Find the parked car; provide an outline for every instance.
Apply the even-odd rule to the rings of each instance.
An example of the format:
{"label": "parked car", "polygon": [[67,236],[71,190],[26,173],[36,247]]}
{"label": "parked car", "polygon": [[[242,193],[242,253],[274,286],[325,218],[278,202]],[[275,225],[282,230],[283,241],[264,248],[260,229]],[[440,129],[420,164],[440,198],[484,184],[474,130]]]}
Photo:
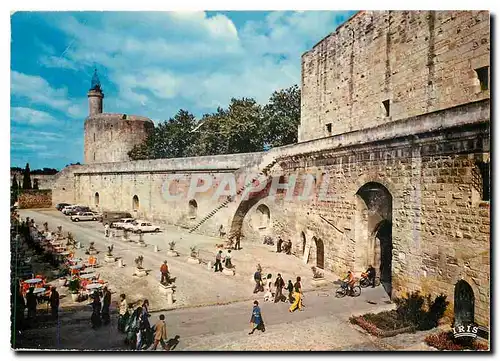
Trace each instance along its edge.
{"label": "parked car", "polygon": [[107,224],[111,226],[111,224],[125,218],[132,218],[131,214],[127,212],[120,212],[106,211],[102,213],[102,215],[99,220],[105,225]]}
{"label": "parked car", "polygon": [[139,221],[135,220],[132,222],[127,223],[123,225],[122,224],[122,228],[123,230],[132,231],[132,228],[138,225],[139,223]]}
{"label": "parked car", "polygon": [[78,206],[66,212],[66,215],[76,215],[79,213],[86,212],[90,212],[95,213],[93,212],[92,212],[90,208],[85,206]]}
{"label": "parked car", "polygon": [[66,215],[69,215],[67,214],[77,207],[79,206],[73,205],[68,205],[70,206],[66,206],[62,209],[62,213]]}
{"label": "parked car", "polygon": [[155,232],[159,232],[160,228],[157,226],[147,221],[136,221],[132,227],[131,226],[131,231],[135,233]]}
{"label": "parked car", "polygon": [[76,215],[74,215],[70,217],[73,222],[86,221],[97,221],[97,216],[95,213],[91,212],[81,212]]}
{"label": "parked car", "polygon": [[123,218],[116,222],[112,222],[110,225],[110,227],[120,229],[124,227],[124,226],[128,224],[132,224],[135,220],[134,218]]}
{"label": "parked car", "polygon": [[62,211],[64,207],[69,206],[71,206],[71,204],[67,203],[60,203],[56,205],[55,208],[60,211]]}

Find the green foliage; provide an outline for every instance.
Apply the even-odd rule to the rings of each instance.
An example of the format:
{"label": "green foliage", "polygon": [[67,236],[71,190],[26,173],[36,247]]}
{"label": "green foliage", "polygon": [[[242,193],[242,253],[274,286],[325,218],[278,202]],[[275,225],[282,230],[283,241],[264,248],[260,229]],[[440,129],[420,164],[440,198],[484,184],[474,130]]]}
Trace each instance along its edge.
{"label": "green foliage", "polygon": [[175,116],[167,121],[158,124],[143,143],[134,147],[128,154],[130,158],[135,160],[198,156],[252,152],[264,151],[266,145],[274,147],[295,143],[297,139],[297,131],[300,120],[300,89],[295,85],[289,88],[274,92],[265,106],[261,106],[252,98],[231,99],[227,109],[219,107],[213,114],[205,114],[199,121],[189,112],[181,109]]}
{"label": "green foliage", "polygon": [[30,170],[29,163],[27,163],[24,171],[23,178],[23,189],[32,189],[32,187],[30,175]]}
{"label": "green foliage", "polygon": [[68,289],[70,292],[71,293],[78,293],[78,290],[79,292],[81,286],[80,284],[80,280],[76,278],[71,280],[70,280],[68,284]]}
{"label": "green foliage", "polygon": [[437,326],[440,318],[442,318],[449,303],[446,300],[446,296],[444,295],[437,296],[434,301],[431,301],[430,295],[424,297],[417,291],[404,298],[398,298],[394,300],[397,306],[397,312],[400,319],[407,323],[410,323],[416,326],[420,330],[428,330]]}

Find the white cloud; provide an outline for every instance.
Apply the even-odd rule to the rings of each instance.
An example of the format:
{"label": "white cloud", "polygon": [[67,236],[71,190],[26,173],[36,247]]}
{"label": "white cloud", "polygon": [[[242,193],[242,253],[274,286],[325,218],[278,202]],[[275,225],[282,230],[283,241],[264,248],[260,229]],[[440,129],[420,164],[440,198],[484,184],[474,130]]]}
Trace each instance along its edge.
{"label": "white cloud", "polygon": [[[249,21],[239,28],[225,15],[208,16],[205,12],[184,12],[106,13],[82,21],[71,15],[60,15],[53,23],[67,35],[67,48],[63,59],[47,56],[42,64],[51,67],[72,68],[91,67],[95,63],[106,69],[107,77],[118,89],[118,99],[107,99],[108,104],[124,107],[111,110],[145,115],[152,118],[164,108],[174,109],[177,103],[190,103],[197,111],[214,111],[217,105],[226,106],[231,97],[253,97],[263,104],[274,90],[300,83],[301,54],[334,30],[346,16],[340,17],[338,12],[306,12],[271,12],[262,21]],[[102,85],[106,92],[106,83]]]}
{"label": "white cloud", "polygon": [[[68,95],[67,88],[54,88],[42,77],[33,75],[29,75],[15,71],[11,71],[11,93],[14,97],[27,98],[32,103],[43,105],[70,115],[76,118],[83,118],[85,113],[82,104],[84,99],[71,99]],[[20,116],[24,114],[25,118],[28,114],[26,110],[19,110],[23,113],[16,113]],[[50,119],[39,113],[45,121]]]}
{"label": "white cloud", "polygon": [[19,123],[23,123],[31,125],[36,125],[56,123],[57,121],[53,116],[46,112],[34,109],[22,107],[12,107],[11,110],[11,118],[14,122]]}

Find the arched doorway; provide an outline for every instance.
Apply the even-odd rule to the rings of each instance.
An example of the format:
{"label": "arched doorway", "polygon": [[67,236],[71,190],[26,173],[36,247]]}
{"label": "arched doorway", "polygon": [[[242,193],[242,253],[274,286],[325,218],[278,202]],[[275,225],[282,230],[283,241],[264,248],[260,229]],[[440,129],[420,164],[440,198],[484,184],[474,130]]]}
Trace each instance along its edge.
{"label": "arched doorway", "polygon": [[188,205],[189,207],[189,212],[188,210],[189,218],[192,218],[190,219],[196,218],[197,214],[197,204],[196,200],[192,199],[193,200],[190,200]]}
{"label": "arched doorway", "polygon": [[257,216],[257,227],[260,229],[264,229],[268,227],[270,222],[270,211],[268,207],[264,204],[260,204],[257,208],[256,210]]}
{"label": "arched doorway", "polygon": [[319,269],[324,269],[324,244],[322,240],[320,239],[315,239],[316,251],[316,267],[321,268]]}
{"label": "arched doorway", "polygon": [[137,195],[134,195],[133,198],[133,207],[132,207],[134,211],[137,211],[139,208],[139,199]]}
{"label": "arched doorway", "polygon": [[97,208],[99,205],[99,194],[97,191],[94,196],[94,203]]}
{"label": "arched doorway", "polygon": [[357,198],[356,211],[356,248],[354,264],[354,272],[366,270],[367,266],[371,264],[378,272],[382,284],[388,295],[391,296],[392,292],[392,196],[386,187],[379,183],[373,182],[369,182],[362,186],[356,194]]}
{"label": "arched doorway", "polygon": [[462,325],[465,326],[474,323],[474,307],[475,299],[473,289],[465,280],[461,280],[456,283],[454,293],[454,326]]}
{"label": "arched doorway", "polygon": [[304,232],[301,232],[301,239],[302,243],[301,241],[302,247],[302,255],[306,254],[305,253],[306,245],[306,237]]}

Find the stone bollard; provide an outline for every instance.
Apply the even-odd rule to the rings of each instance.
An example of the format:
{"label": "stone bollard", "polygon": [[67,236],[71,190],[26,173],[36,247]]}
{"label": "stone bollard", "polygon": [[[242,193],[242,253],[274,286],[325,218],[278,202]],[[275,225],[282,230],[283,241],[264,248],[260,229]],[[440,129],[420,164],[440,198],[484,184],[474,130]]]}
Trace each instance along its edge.
{"label": "stone bollard", "polygon": [[118,261],[118,266],[119,268],[123,267],[123,261],[124,260],[120,259]]}
{"label": "stone bollard", "polygon": [[76,247],[78,249],[82,248],[81,247],[81,242],[77,242]]}
{"label": "stone bollard", "polygon": [[213,262],[209,261],[207,263],[207,269],[210,270],[212,269],[212,263]]}
{"label": "stone bollard", "polygon": [[154,252],[158,252],[158,246],[156,245],[154,245]]}
{"label": "stone bollard", "polygon": [[167,288],[166,292],[167,298],[167,303],[168,305],[172,305],[173,303],[173,292],[172,288]]}

